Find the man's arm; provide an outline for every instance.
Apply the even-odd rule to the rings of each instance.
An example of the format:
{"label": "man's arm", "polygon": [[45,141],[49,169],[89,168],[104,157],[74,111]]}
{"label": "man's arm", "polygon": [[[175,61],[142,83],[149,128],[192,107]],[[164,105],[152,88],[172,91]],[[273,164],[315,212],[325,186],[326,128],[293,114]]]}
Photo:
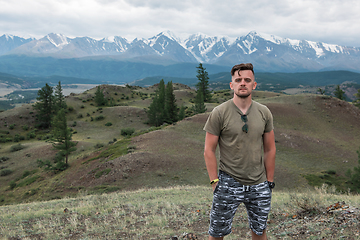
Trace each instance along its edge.
{"label": "man's arm", "polygon": [[274,132],[273,130],[271,131],[266,133],[265,132],[263,136],[264,156],[264,162],[266,171],[267,179],[268,181],[272,182],[274,181],[275,161],[276,152],[275,139]]}
{"label": "man's arm", "polygon": [[[205,142],[204,153],[204,157],[209,177],[210,181],[211,181],[218,178],[217,166],[216,151],[217,146],[219,137],[210,133],[206,132]],[[217,184],[218,183],[216,183],[212,185],[214,191]]]}

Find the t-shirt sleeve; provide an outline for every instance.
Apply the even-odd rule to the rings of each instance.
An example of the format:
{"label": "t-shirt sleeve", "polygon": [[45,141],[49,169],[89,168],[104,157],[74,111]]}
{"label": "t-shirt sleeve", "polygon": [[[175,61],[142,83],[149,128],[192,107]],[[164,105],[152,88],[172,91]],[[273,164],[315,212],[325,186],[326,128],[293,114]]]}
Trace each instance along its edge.
{"label": "t-shirt sleeve", "polygon": [[220,136],[221,131],[221,127],[220,114],[217,108],[214,108],[212,112],[210,113],[208,118],[203,129],[203,130],[217,136]]}
{"label": "t-shirt sleeve", "polygon": [[265,132],[271,132],[274,128],[273,122],[273,118],[272,114],[268,108],[265,109],[267,110],[266,113],[267,111],[266,117],[267,115],[267,119],[265,127]]}

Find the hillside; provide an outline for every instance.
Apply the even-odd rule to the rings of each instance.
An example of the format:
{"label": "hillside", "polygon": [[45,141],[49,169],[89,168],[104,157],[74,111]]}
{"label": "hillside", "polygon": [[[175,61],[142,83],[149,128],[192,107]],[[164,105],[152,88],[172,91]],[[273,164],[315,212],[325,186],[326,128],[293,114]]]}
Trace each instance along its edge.
{"label": "hillside", "polygon": [[[262,91],[281,92],[288,94],[309,93],[317,93],[319,88],[325,91],[325,95],[333,95],[336,85],[340,85],[341,89],[345,92],[346,100],[351,101],[356,100],[354,95],[360,87],[360,73],[348,71],[322,71],[318,72],[307,72],[289,73],[279,72],[275,73],[267,72],[255,72],[257,83],[258,81],[257,89]],[[158,82],[162,79],[166,82],[171,81],[188,85],[194,87],[197,81],[196,77],[190,78],[184,78],[164,76],[156,76],[154,77],[148,77],[131,82],[130,84],[143,87],[150,86]],[[229,72],[222,72],[214,74],[209,74],[209,81],[210,87],[214,90],[228,89],[231,76]]]}
{"label": "hillside", "polygon": [[[54,199],[75,196],[81,191],[88,193],[98,193],[184,185],[195,186],[208,186],[208,178],[203,158],[204,132],[202,128],[210,111],[218,104],[231,98],[230,90],[217,91],[214,95],[214,103],[208,103],[206,113],[188,117],[178,123],[157,128],[149,127],[146,123],[146,109],[151,101],[151,95],[156,89],[155,85],[147,88],[124,86],[100,85],[108,98],[113,98],[116,106],[99,108],[95,107],[93,98],[96,88],[91,89],[80,94],[72,94],[66,98],[67,105],[73,110],[68,113],[68,125],[73,128],[73,140],[78,142],[76,152],[70,155],[70,168],[63,172],[55,174],[37,167],[36,159],[51,160],[55,154],[48,140],[50,132],[36,131],[36,137],[20,141],[24,149],[12,152],[12,147],[19,143],[11,142],[1,143],[0,156],[3,161],[0,164],[1,171],[8,169],[11,173],[1,177],[0,194],[0,205],[23,202]],[[274,119],[277,151],[276,180],[277,189],[284,191],[307,188],[311,185],[332,184],[339,190],[347,192],[344,184],[346,171],[358,164],[357,150],[360,146],[360,110],[348,103],[331,97],[311,94],[287,95],[278,93],[255,91],[254,99],[268,106],[273,113]],[[34,114],[31,105],[25,105],[21,107],[5,111],[0,113],[0,134],[2,138],[12,138],[17,134],[25,137],[34,130]],[[182,84],[173,84],[178,106],[184,105],[190,107],[195,91]],[[136,128],[135,135],[129,139],[120,135],[122,128]],[[16,182],[16,187],[10,189],[10,182]],[[112,126],[105,126],[109,121]]]}

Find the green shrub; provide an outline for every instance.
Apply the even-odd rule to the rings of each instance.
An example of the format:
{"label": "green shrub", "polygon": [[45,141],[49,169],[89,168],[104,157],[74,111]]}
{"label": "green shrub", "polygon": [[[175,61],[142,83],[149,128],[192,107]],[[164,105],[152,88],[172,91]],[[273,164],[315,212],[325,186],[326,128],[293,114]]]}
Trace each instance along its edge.
{"label": "green shrub", "polygon": [[0,171],[0,176],[6,176],[11,174],[14,172],[10,169],[4,169]]}
{"label": "green shrub", "polygon": [[37,175],[34,176],[26,178],[23,180],[18,184],[17,185],[18,187],[22,187],[27,186],[33,183],[39,178],[41,177]]}
{"label": "green shrub", "polygon": [[35,130],[32,131],[27,134],[27,139],[32,139],[36,137],[36,135]]}
{"label": "green shrub", "polygon": [[25,170],[23,173],[22,178],[24,178],[32,174],[29,170]]}
{"label": "green shrub", "polygon": [[63,161],[58,161],[60,162],[57,162],[55,166],[54,166],[52,170],[56,172],[58,171],[62,171],[66,170],[69,166],[69,164],[68,164]]}
{"label": "green shrub", "polygon": [[45,170],[50,170],[52,169],[52,165],[50,161],[51,160],[47,160],[43,161],[41,159],[37,159],[37,164],[39,168],[45,167]]}
{"label": "green shrub", "polygon": [[127,153],[131,153],[135,151],[136,150],[136,146],[128,146],[127,151]]}
{"label": "green shrub", "polygon": [[25,138],[25,137],[18,134],[17,133],[14,137],[13,141],[15,142],[19,142],[26,139]]}
{"label": "green shrub", "polygon": [[2,156],[4,157],[0,157],[0,162],[4,162],[10,159],[8,158],[10,157],[6,157]]}
{"label": "green shrub", "polygon": [[106,169],[101,171],[100,171],[95,174],[95,178],[99,178],[103,175],[107,175],[111,170],[112,169]]}
{"label": "green shrub", "polygon": [[10,130],[13,130],[15,128],[15,124],[11,124],[9,127]]}
{"label": "green shrub", "polygon": [[29,129],[28,125],[25,125],[22,127],[24,131],[27,131]]}
{"label": "green shrub", "polygon": [[108,122],[104,125],[107,126],[112,126],[112,123],[110,122]]}
{"label": "green shrub", "polygon": [[11,181],[9,185],[10,189],[13,190],[17,185],[15,181]]}
{"label": "green shrub", "polygon": [[101,143],[98,143],[93,147],[97,149],[97,148],[101,148],[105,145]]}
{"label": "green shrub", "polygon": [[10,151],[13,152],[19,151],[25,148],[23,145],[19,144],[15,145],[11,146],[11,147]]}
{"label": "green shrub", "polygon": [[69,113],[70,112],[74,111],[74,107],[70,106],[68,108]]}
{"label": "green shrub", "polygon": [[135,131],[135,129],[133,128],[123,128],[125,129],[121,129],[121,135],[124,136],[131,136]]}
{"label": "green shrub", "polygon": [[95,120],[98,121],[103,120],[105,117],[102,115],[100,115],[96,117]]}
{"label": "green shrub", "polygon": [[324,172],[328,174],[335,175],[336,173],[336,171],[334,170],[328,170]]}

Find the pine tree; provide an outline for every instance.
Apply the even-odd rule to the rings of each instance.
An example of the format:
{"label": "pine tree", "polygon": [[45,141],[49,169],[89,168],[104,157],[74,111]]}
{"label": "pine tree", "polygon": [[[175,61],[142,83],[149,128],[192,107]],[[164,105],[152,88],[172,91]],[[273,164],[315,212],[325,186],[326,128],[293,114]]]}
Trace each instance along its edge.
{"label": "pine tree", "polygon": [[183,120],[185,117],[185,107],[183,106],[181,106],[179,112],[178,116],[178,120]]}
{"label": "pine tree", "polygon": [[66,109],[67,107],[67,105],[65,101],[65,97],[62,92],[61,82],[59,80],[58,84],[55,89],[55,99],[54,97],[55,103],[55,111],[57,112],[61,109]]}
{"label": "pine tree", "polygon": [[339,86],[338,84],[334,92],[335,97],[341,100],[345,100],[346,96],[345,98],[345,92],[340,88],[340,84]]}
{"label": "pine tree", "polygon": [[320,88],[319,87],[317,91],[322,95],[326,94],[325,93],[325,90],[324,90]]}
{"label": "pine tree", "polygon": [[38,97],[35,99],[39,100],[35,103],[34,107],[37,111],[37,121],[39,122],[38,126],[42,128],[48,128],[51,126],[51,122],[53,117],[54,104],[53,87],[49,86],[46,82],[46,85],[38,91]]}
{"label": "pine tree", "polygon": [[165,84],[163,79],[161,79],[159,83],[157,92],[158,100],[158,106],[160,112],[161,110],[161,119],[162,123],[160,125],[164,122],[167,117],[167,114],[165,110],[165,97],[166,93],[165,88]]}
{"label": "pine tree", "polygon": [[176,104],[176,100],[175,96],[173,92],[173,88],[172,81],[169,81],[166,86],[165,95],[165,106],[164,110],[165,116],[164,121],[170,124],[176,122],[178,119],[178,108]]}
{"label": "pine tree", "polygon": [[209,81],[208,73],[204,67],[203,68],[202,63],[199,63],[199,67],[198,65],[197,70],[198,68],[197,73],[199,73],[195,76],[197,77],[199,81],[196,85],[197,89],[197,91],[199,91],[202,93],[204,102],[209,102],[211,99],[211,92],[209,89]]}
{"label": "pine tree", "polygon": [[104,95],[100,88],[100,85],[99,87],[98,85],[97,90],[95,93],[95,99],[94,99],[97,106],[103,106],[107,105],[107,100],[106,100]]}
{"label": "pine tree", "polygon": [[148,112],[147,110],[148,119],[148,123],[157,127],[163,124],[163,117],[162,119],[163,113],[163,108],[162,110],[161,105],[159,102],[158,94],[157,96],[156,94],[152,102],[149,107]]}
{"label": "pine tree", "polygon": [[54,117],[53,124],[53,139],[55,142],[53,143],[53,147],[59,150],[60,150],[61,155],[65,157],[65,165],[68,166],[68,157],[71,152],[76,150],[75,146],[76,144],[77,143],[71,141],[72,137],[71,129],[67,127],[67,120],[66,116],[65,111],[64,109],[60,109],[56,116]]}
{"label": "pine tree", "polygon": [[203,113],[207,110],[205,105],[204,102],[202,93],[199,91],[198,90],[195,100],[195,105],[193,107],[195,114],[202,113]]}

